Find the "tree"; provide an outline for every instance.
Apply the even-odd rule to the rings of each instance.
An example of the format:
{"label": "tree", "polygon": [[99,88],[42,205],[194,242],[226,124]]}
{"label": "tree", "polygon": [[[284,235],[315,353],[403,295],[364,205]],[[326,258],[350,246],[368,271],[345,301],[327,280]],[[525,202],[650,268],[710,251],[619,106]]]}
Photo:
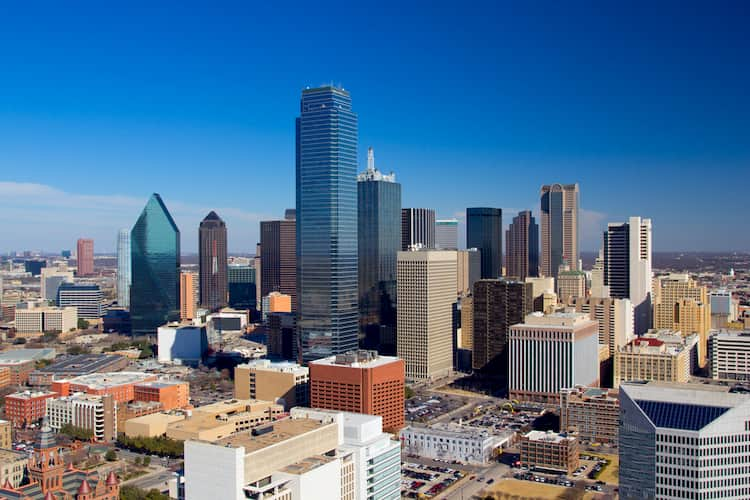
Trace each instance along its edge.
{"label": "tree", "polygon": [[116,451],[113,449],[109,449],[105,454],[104,458],[109,462],[116,461],[118,458]]}
{"label": "tree", "polygon": [[156,489],[152,489],[148,491],[129,485],[123,485],[120,490],[120,500],[169,500],[169,496],[162,494]]}
{"label": "tree", "polygon": [[73,439],[84,441],[90,440],[93,436],[93,431],[89,429],[78,427],[68,423],[60,427],[59,433],[63,434]]}
{"label": "tree", "polygon": [[91,353],[89,349],[80,345],[74,345],[68,348],[68,354],[78,355],[79,354],[86,354]]}
{"label": "tree", "polygon": [[77,325],[78,329],[85,329],[89,328],[89,323],[86,319],[82,318],[78,318],[78,320]]}
{"label": "tree", "polygon": [[14,339],[14,344],[19,345],[25,344],[27,343],[27,339],[22,337],[18,337]]}
{"label": "tree", "polygon": [[139,456],[135,458],[134,462],[136,466],[140,466],[142,464],[141,457]]}
{"label": "tree", "polygon": [[149,456],[145,456],[143,459],[143,464],[146,468],[147,467],[150,465],[151,461],[151,457]]}
{"label": "tree", "polygon": [[145,344],[138,346],[141,350],[141,352],[138,359],[142,359],[149,358],[153,357],[153,350],[149,344]]}
{"label": "tree", "polygon": [[118,441],[119,446],[136,452],[154,454],[160,456],[166,456],[176,458],[184,456],[184,441],[174,440],[165,436],[151,437],[140,436],[128,437],[123,434],[118,434]]}
{"label": "tree", "polygon": [[405,398],[408,399],[409,399],[415,396],[415,391],[410,387],[409,386],[405,386]]}

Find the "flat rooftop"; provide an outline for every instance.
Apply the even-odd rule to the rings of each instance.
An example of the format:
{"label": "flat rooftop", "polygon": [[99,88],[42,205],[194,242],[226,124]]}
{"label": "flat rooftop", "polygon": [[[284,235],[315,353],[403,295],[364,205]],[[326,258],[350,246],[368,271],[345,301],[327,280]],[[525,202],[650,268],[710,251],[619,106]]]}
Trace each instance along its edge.
{"label": "flat rooftop", "polygon": [[5,464],[9,462],[21,460],[27,461],[29,457],[26,452],[21,452],[8,449],[0,449],[0,463]]}
{"label": "flat rooftop", "polygon": [[291,361],[280,361],[276,362],[266,359],[256,359],[244,364],[238,365],[238,368],[252,368],[256,370],[277,372],[286,373],[292,373],[300,375],[309,373],[309,369]]}
{"label": "flat rooftop", "polygon": [[240,433],[218,440],[215,444],[221,446],[232,447],[236,448],[241,446],[245,448],[246,454],[248,454],[326,426],[336,424],[330,423],[326,424],[313,419],[301,418],[293,419],[290,418],[273,422],[273,430],[264,434],[256,436],[252,435],[250,431]]}
{"label": "flat rooftop", "polygon": [[372,368],[400,361],[400,358],[392,356],[383,356],[376,353],[376,351],[366,351],[362,350],[358,351],[349,352],[312,361],[309,364],[328,366],[346,366],[356,368]]}
{"label": "flat rooftop", "polygon": [[434,436],[440,436],[452,438],[477,439],[485,439],[491,437],[489,430],[484,428],[479,428],[457,424],[443,424],[439,423],[428,426],[411,425],[403,429],[416,433]]}
{"label": "flat rooftop", "polygon": [[17,349],[0,352],[0,364],[4,364],[9,361],[13,362],[34,361],[42,359],[52,359],[55,357],[56,353],[55,349],[51,348],[42,348],[38,349]]}
{"label": "flat rooftop", "polygon": [[98,372],[111,366],[122,362],[123,357],[119,355],[107,354],[82,354],[67,356],[45,367],[36,370],[41,373],[50,373],[54,374],[59,373],[80,373],[81,375]]}
{"label": "flat rooftop", "polygon": [[160,380],[155,381],[148,381],[136,384],[139,387],[146,387],[159,389],[173,386],[177,385],[188,384],[188,382],[182,381]]}
{"label": "flat rooftop", "polygon": [[132,384],[147,381],[154,378],[154,374],[135,372],[111,372],[109,373],[94,373],[71,378],[67,380],[70,384],[83,385],[87,386],[92,389],[104,389],[121,385]]}
{"label": "flat rooftop", "polygon": [[35,398],[52,395],[56,395],[58,393],[47,391],[24,391],[22,392],[14,393],[5,397],[10,397],[20,399],[30,399]]}
{"label": "flat rooftop", "polygon": [[524,436],[524,437],[532,441],[540,441],[554,443],[559,443],[564,441],[571,440],[575,439],[575,438],[562,434],[557,433],[550,431],[546,432],[542,431],[531,431]]}
{"label": "flat rooftop", "polygon": [[280,470],[280,472],[296,475],[304,474],[316,468],[331,462],[332,461],[338,459],[335,457],[330,457],[323,455],[313,455],[315,456],[308,457],[301,461],[288,465]]}

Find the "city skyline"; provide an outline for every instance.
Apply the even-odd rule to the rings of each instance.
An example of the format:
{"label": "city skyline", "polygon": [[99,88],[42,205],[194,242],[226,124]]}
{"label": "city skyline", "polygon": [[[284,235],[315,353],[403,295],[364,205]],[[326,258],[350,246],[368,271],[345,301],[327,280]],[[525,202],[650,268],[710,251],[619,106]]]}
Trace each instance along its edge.
{"label": "city skyline", "polygon": [[[434,208],[438,218],[462,217],[466,206],[496,206],[511,214],[529,208],[538,216],[537,189],[549,181],[581,184],[581,250],[596,250],[606,222],[624,220],[636,212],[651,217],[657,230],[654,250],[749,250],[750,237],[732,229],[740,224],[750,152],[746,135],[748,73],[742,69],[744,41],[738,6],[722,5],[704,11],[679,9],[677,17],[663,6],[645,13],[637,6],[602,6],[602,10],[566,8],[573,24],[522,6],[486,6],[493,16],[476,11],[453,13],[438,4],[426,14],[408,6],[395,17],[387,5],[375,13],[348,6],[331,19],[308,24],[303,50],[292,36],[267,53],[261,49],[271,27],[283,34],[288,23],[277,14],[255,15],[240,5],[194,17],[169,13],[175,37],[159,36],[160,14],[143,18],[145,35],[139,44],[124,43],[134,12],[114,16],[94,7],[87,23],[61,10],[56,17],[76,36],[60,37],[57,50],[49,51],[47,21],[7,6],[1,32],[22,49],[8,55],[7,90],[0,99],[0,141],[6,167],[0,180],[0,224],[17,238],[2,244],[1,252],[29,248],[50,251],[73,247],[66,225],[97,240],[102,251],[114,251],[117,228],[129,225],[152,190],[162,193],[183,232],[185,251],[195,247],[194,227],[204,213],[216,209],[233,229],[230,251],[251,251],[258,238],[257,222],[293,205],[295,95],[303,88],[334,80],[353,92],[361,115],[358,168],[364,168],[367,145],[377,147],[381,163],[397,171],[404,189],[402,205]],[[339,22],[367,17],[369,25],[352,31],[351,44],[333,58],[313,51],[335,25],[348,33],[356,23]],[[248,177],[265,187],[248,200],[244,183],[218,183],[193,197],[192,174],[220,170],[224,179]],[[706,172],[722,172],[721,202],[703,192]],[[236,64],[228,65],[212,57],[220,50]],[[466,33],[480,33],[488,42],[480,45]],[[462,90],[462,99],[448,99],[456,86]],[[371,79],[372,67],[385,74],[385,79]],[[91,209],[101,210],[96,220],[84,216]],[[685,68],[706,78],[685,78]],[[283,16],[318,15],[293,10]],[[373,38],[385,44],[374,51]],[[448,23],[457,14],[462,22]]]}

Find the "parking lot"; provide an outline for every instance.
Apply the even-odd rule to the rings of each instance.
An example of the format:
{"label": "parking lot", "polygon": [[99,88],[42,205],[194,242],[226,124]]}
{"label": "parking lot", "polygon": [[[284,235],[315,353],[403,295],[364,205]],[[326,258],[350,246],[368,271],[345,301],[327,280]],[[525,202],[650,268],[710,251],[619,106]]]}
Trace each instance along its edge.
{"label": "parking lot", "polygon": [[405,417],[407,421],[428,422],[457,409],[466,404],[465,398],[447,395],[425,394],[418,394],[410,398],[405,401]]}
{"label": "parking lot", "polygon": [[447,467],[432,466],[406,462],[402,464],[402,479],[401,494],[402,498],[432,498],[444,492],[467,476],[467,472]]}

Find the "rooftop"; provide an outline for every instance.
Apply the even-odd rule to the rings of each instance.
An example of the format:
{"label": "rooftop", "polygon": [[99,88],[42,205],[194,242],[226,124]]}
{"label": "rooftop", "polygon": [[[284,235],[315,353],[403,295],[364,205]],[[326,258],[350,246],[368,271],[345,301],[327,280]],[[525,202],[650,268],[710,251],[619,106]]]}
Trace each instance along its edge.
{"label": "rooftop", "polygon": [[564,441],[568,441],[575,440],[575,438],[561,433],[556,433],[552,431],[529,431],[524,437],[532,441],[541,441],[555,443],[559,443]]}
{"label": "rooftop", "polygon": [[7,350],[0,353],[0,364],[5,363],[9,361],[16,362],[45,359],[54,359],[56,353],[55,349],[49,348],[42,348],[40,349],[23,349]]}
{"label": "rooftop", "polygon": [[422,426],[413,424],[403,429],[422,434],[428,434],[434,436],[440,436],[454,438],[459,437],[469,439],[482,439],[489,438],[491,435],[488,429],[472,427],[459,424],[447,423],[438,423],[428,426]]}
{"label": "rooftop", "polygon": [[183,381],[161,380],[155,381],[148,381],[137,384],[137,387],[143,387],[158,388],[156,389],[169,387],[177,385],[187,384],[188,383]]}
{"label": "rooftop", "polygon": [[306,473],[316,468],[331,462],[331,461],[336,460],[336,457],[330,457],[323,455],[313,455],[315,456],[308,457],[301,461],[287,466],[281,469],[280,472],[297,475]]}
{"label": "rooftop", "polygon": [[259,370],[279,372],[300,374],[300,375],[309,373],[309,369],[291,361],[282,361],[274,362],[268,359],[257,359],[238,366],[238,368],[252,368]]}
{"label": "rooftop", "polygon": [[356,368],[372,368],[399,361],[399,358],[391,356],[380,356],[377,351],[357,350],[309,362],[310,365],[344,366],[348,366]]}
{"label": "rooftop", "polygon": [[250,432],[239,433],[216,441],[217,445],[236,448],[241,446],[245,448],[246,454],[254,452],[329,425],[337,425],[332,423],[322,423],[314,419],[302,418],[287,418],[273,423],[273,430],[264,434],[258,435],[254,435]]}
{"label": "rooftop", "polygon": [[26,452],[21,452],[8,449],[4,449],[0,448],[0,463],[5,464],[9,463],[14,461],[21,460],[27,461],[29,457]]}
{"label": "rooftop", "polygon": [[536,328],[573,328],[588,325],[586,324],[595,323],[595,320],[591,320],[588,313],[568,312],[556,312],[549,314],[544,314],[540,312],[535,312],[526,316],[524,323],[515,326],[517,327],[532,326]]}
{"label": "rooftop", "polygon": [[121,363],[123,359],[121,355],[107,354],[82,354],[78,355],[72,355],[60,358],[59,360],[45,367],[36,370],[42,373],[52,373],[85,374],[98,372],[111,366],[111,365]]}
{"label": "rooftop", "polygon": [[31,399],[41,397],[58,395],[56,392],[46,391],[26,391],[20,392],[8,395],[6,397],[11,397],[17,399]]}
{"label": "rooftop", "polygon": [[72,378],[67,381],[71,384],[84,385],[92,389],[104,389],[121,385],[133,384],[150,380],[156,377],[155,375],[146,373],[136,372],[111,372],[109,373],[93,373]]}

